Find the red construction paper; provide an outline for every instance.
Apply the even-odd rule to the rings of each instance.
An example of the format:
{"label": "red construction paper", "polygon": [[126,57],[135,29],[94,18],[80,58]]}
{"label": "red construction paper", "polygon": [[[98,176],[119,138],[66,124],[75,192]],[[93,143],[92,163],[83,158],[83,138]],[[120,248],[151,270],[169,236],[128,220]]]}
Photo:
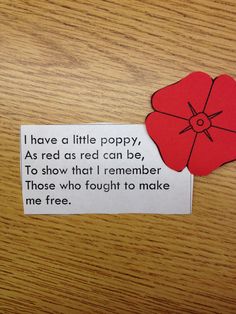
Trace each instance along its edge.
{"label": "red construction paper", "polygon": [[152,96],[152,106],[155,111],[148,115],[145,122],[148,133],[157,146],[164,162],[169,167],[177,171],[181,171],[187,166],[189,170],[192,174],[201,176],[207,175],[220,166],[231,161],[236,160],[236,81],[231,77],[227,75],[221,75],[213,80],[208,74],[201,72],[194,72],[176,83],[155,92]]}

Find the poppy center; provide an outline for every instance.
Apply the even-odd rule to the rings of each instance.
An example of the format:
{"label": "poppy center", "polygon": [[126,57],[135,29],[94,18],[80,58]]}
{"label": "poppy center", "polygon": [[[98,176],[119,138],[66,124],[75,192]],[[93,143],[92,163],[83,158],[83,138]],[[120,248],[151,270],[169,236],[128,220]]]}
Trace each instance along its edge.
{"label": "poppy center", "polygon": [[196,123],[197,123],[198,126],[202,126],[204,124],[204,120],[202,119],[198,119]]}
{"label": "poppy center", "polygon": [[204,113],[202,112],[192,116],[189,121],[192,128],[195,132],[202,132],[207,129],[211,126],[211,122],[207,115]]}

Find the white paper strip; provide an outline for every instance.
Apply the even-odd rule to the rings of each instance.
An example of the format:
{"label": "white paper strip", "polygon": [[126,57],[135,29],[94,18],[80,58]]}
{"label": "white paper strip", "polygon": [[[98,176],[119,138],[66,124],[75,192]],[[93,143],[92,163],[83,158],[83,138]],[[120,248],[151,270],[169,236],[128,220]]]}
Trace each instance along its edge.
{"label": "white paper strip", "polygon": [[109,214],[128,213],[191,214],[193,177],[186,169],[179,173],[172,170],[165,166],[155,145],[148,135],[144,125],[93,124],[81,125],[25,125],[21,127],[21,168],[24,210],[24,214],[76,214],[105,213]]}

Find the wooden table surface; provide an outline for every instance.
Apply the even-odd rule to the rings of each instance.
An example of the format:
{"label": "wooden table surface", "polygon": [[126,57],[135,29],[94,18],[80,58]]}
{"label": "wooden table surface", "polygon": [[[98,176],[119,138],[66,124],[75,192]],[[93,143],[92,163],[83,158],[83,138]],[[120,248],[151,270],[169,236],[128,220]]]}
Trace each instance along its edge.
{"label": "wooden table surface", "polygon": [[93,313],[140,313],[148,314],[157,313],[236,313],[236,162],[223,166],[207,177],[195,177],[193,215],[187,216],[130,215],[23,216],[19,160],[19,130],[21,124],[72,124],[98,122],[112,122],[143,123],[146,116],[151,110],[150,95],[156,90],[180,79],[192,71],[202,70],[214,77],[224,72],[235,77],[236,29],[236,0],[144,0],[103,0],[76,1],[68,0],[35,1],[31,0],[2,0],[0,4],[0,130],[1,135],[0,165],[1,169],[0,204],[0,313]]}

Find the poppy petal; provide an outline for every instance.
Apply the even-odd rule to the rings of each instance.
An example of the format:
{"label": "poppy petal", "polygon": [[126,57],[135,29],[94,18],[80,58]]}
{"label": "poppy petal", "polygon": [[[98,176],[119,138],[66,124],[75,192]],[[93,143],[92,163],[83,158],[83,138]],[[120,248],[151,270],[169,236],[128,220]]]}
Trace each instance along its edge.
{"label": "poppy petal", "polygon": [[195,137],[195,133],[192,129],[188,129],[185,133],[180,134],[181,131],[187,128],[189,124],[186,120],[174,117],[170,115],[157,112],[153,112],[147,116],[145,123],[146,123],[146,128],[148,133],[158,147],[160,153],[163,160],[167,166],[177,171],[182,171],[187,165],[190,154]]}
{"label": "poppy petal", "polygon": [[181,80],[174,84],[168,86],[156,92],[152,95],[152,104],[153,108],[157,111],[171,114],[174,116],[182,117],[188,119],[193,115],[193,110],[196,112],[202,112],[208,97],[213,82],[211,77],[207,74],[202,72],[193,72]]}
{"label": "poppy petal", "polygon": [[231,161],[236,160],[236,132],[227,131],[213,127],[207,129],[212,139],[212,141],[203,133],[198,133],[192,152],[188,165],[189,170],[192,174],[202,176],[207,175],[220,166],[226,163]]}
{"label": "poppy petal", "polygon": [[209,99],[206,105],[205,112],[211,119],[212,125],[227,129],[236,131],[236,81],[231,77],[227,75],[222,75],[215,79]]}

